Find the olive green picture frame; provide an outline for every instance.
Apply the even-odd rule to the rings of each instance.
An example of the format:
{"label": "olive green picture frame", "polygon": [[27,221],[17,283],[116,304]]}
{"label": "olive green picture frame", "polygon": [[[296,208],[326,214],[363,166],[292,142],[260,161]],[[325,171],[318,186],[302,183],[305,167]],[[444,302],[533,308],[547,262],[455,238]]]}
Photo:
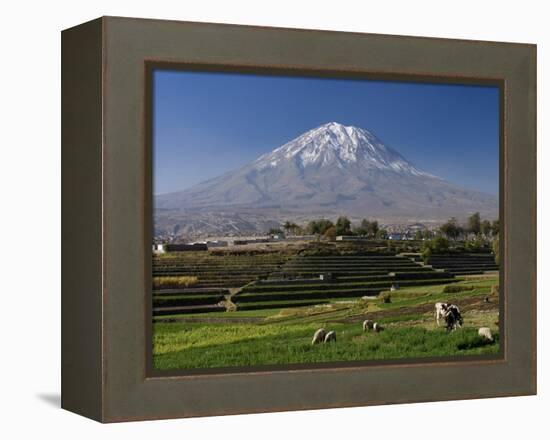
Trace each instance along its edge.
{"label": "olive green picture frame", "polygon": [[[536,394],[536,45],[274,28],[108,17],[102,18],[62,31],[62,408],[102,422],[110,422],[353,406]],[[500,276],[500,353],[495,356],[313,364],[158,372],[152,369],[152,309],[151,294],[152,190],[151,73],[156,68],[263,73],[286,75],[497,85],[500,90],[500,230],[501,253]]]}

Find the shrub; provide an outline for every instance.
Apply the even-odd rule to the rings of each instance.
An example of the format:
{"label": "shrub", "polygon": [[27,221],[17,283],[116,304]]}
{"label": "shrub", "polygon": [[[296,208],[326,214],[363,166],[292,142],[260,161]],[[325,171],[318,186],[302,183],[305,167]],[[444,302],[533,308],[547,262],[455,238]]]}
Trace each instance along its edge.
{"label": "shrub", "polygon": [[425,241],[423,244],[422,253],[422,257],[425,264],[427,263],[433,253],[440,253],[445,252],[449,250],[449,242],[445,237],[441,236],[436,236],[435,238],[429,241]]}
{"label": "shrub", "polygon": [[432,255],[432,251],[431,247],[427,246],[426,246],[422,252],[422,257],[424,264],[427,264]]}
{"label": "shrub", "polygon": [[341,254],[335,245],[318,243],[309,246],[309,247],[299,252],[299,256],[340,256]]}
{"label": "shrub", "polygon": [[323,235],[323,236],[326,240],[333,241],[336,239],[337,231],[335,227],[333,226],[332,226],[326,230]]}
{"label": "shrub", "polygon": [[436,236],[431,242],[432,247],[431,245],[433,251],[438,253],[446,251],[449,249],[449,243],[447,239],[441,236]]}
{"label": "shrub", "polygon": [[446,285],[443,290],[443,293],[457,293],[465,291],[469,291],[474,290],[474,286],[456,285]]}
{"label": "shrub", "polygon": [[307,232],[310,234],[317,234],[321,235],[325,233],[329,228],[334,226],[334,225],[330,220],[324,219],[320,219],[318,220],[310,221],[307,227]]}
{"label": "shrub", "polygon": [[180,288],[184,288],[198,284],[198,277],[194,276],[162,276],[160,277],[153,277],[153,288],[156,289]]}

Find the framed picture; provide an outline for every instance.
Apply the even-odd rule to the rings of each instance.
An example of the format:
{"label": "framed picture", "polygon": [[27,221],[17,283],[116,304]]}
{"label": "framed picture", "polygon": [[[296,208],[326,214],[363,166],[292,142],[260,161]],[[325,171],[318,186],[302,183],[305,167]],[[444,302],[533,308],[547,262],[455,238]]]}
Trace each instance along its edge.
{"label": "framed picture", "polygon": [[531,45],[104,17],[62,32],[62,219],[62,407],[104,422],[536,394],[536,46]]}

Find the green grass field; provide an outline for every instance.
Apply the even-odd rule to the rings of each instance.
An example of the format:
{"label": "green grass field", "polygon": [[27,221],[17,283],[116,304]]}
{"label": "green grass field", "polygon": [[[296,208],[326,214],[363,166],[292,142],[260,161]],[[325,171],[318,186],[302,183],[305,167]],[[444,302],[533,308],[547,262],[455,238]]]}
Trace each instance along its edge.
{"label": "green grass field", "polygon": [[[486,274],[477,276],[460,277],[451,285],[472,287],[472,289],[454,293],[443,293],[445,284],[423,285],[402,288],[391,293],[391,303],[384,303],[376,297],[365,299],[329,299],[323,304],[312,306],[277,307],[276,303],[270,309],[178,315],[157,317],[154,327],[153,363],[156,369],[177,369],[268,365],[342,361],[393,359],[486,354],[498,354],[498,295],[491,293],[491,288],[498,283],[498,274]],[[434,303],[440,301],[452,302],[460,307],[464,320],[464,328],[451,332],[436,327],[434,319]],[[320,327],[337,332],[337,343],[311,345],[312,334]],[[380,333],[362,332],[363,319],[371,319],[382,324],[386,328]],[[496,343],[485,343],[477,334],[477,329],[482,326],[490,327],[496,337]]]}

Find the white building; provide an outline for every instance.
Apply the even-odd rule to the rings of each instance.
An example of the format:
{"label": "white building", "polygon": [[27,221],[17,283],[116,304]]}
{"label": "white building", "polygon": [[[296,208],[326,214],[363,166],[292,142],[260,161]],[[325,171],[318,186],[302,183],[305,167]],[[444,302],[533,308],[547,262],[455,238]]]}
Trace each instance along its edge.
{"label": "white building", "polygon": [[163,244],[153,244],[153,245],[152,249],[153,253],[165,253],[166,251],[165,245]]}

